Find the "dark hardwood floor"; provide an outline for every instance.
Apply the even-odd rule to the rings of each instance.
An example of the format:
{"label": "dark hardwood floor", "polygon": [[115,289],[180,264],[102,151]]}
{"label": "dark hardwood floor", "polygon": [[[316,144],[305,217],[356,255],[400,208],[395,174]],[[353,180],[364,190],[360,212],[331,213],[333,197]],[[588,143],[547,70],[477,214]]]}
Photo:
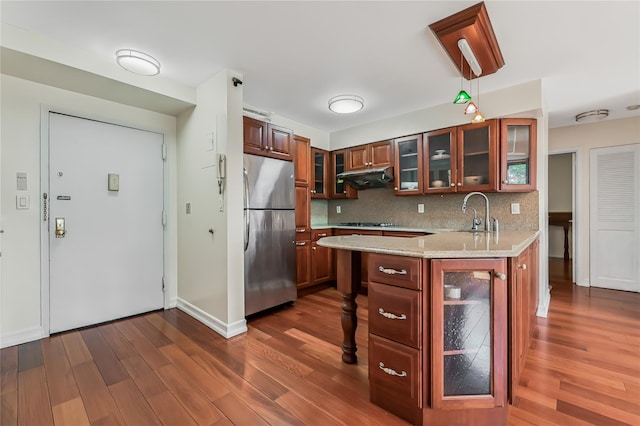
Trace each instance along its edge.
{"label": "dark hardwood floor", "polygon": [[[367,370],[367,297],[359,296],[358,365],[346,365],[341,362],[340,296],[334,288],[301,297],[293,306],[250,321],[248,334],[226,340],[179,310],[155,312],[0,350],[0,425],[95,425],[201,424],[272,425],[295,424],[322,425],[407,425],[402,421],[369,402]],[[527,359],[515,404],[509,411],[509,425],[640,425],[640,295],[601,289],[576,288],[570,280],[554,278],[549,318],[538,318],[535,337]]]}

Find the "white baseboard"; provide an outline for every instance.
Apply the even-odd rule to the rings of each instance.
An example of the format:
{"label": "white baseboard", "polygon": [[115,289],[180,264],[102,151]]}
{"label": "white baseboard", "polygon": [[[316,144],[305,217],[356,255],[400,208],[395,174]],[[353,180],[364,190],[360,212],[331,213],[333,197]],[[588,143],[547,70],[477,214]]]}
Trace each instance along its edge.
{"label": "white baseboard", "polygon": [[234,323],[228,324],[222,321],[192,304],[178,297],[177,302],[177,308],[181,310],[204,324],[219,334],[227,339],[243,333],[247,332],[246,320],[243,319]]}
{"label": "white baseboard", "polygon": [[547,289],[544,293],[540,295],[538,306],[538,309],[536,313],[537,316],[546,318],[548,317],[548,313],[550,301],[551,293],[550,295],[550,290],[548,287]]}
{"label": "white baseboard", "polygon": [[5,335],[0,336],[0,348],[4,348],[21,344],[41,339],[49,335],[43,331],[45,330],[39,326],[26,329],[11,333],[3,334]]}

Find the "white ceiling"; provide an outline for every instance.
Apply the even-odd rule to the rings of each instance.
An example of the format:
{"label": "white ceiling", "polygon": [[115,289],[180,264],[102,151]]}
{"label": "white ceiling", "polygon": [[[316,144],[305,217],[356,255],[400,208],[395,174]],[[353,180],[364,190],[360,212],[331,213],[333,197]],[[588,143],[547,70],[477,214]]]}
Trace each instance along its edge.
{"label": "white ceiling", "polygon": [[[319,1],[274,2],[160,1],[127,2],[123,1],[1,1],[1,21],[48,38],[93,57],[113,58],[116,50],[123,48],[139,49],[156,57],[162,64],[162,77],[193,88],[223,69],[230,69],[243,74],[244,103],[329,132],[452,101],[460,86],[460,77],[449,58],[429,29],[428,25],[476,3],[472,1],[357,1],[353,2]],[[480,94],[542,78],[551,128],[575,124],[574,116],[583,111],[605,108],[611,110],[610,119],[639,115],[640,111],[626,111],[627,106],[640,103],[640,1],[485,1],[506,65],[496,73],[480,79]],[[338,115],[327,110],[327,99],[338,94],[357,94],[365,98],[365,110],[351,115]]]}

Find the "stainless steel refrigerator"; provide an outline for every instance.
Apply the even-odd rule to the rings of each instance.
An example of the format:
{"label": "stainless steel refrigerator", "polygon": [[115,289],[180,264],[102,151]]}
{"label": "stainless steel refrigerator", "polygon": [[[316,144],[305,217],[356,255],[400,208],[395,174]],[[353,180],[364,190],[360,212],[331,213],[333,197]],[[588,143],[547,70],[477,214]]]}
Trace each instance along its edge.
{"label": "stainless steel refrigerator", "polygon": [[297,296],[296,284],[295,243],[295,191],[293,162],[252,155],[244,154],[244,172],[245,270],[245,315],[250,315],[295,300]]}

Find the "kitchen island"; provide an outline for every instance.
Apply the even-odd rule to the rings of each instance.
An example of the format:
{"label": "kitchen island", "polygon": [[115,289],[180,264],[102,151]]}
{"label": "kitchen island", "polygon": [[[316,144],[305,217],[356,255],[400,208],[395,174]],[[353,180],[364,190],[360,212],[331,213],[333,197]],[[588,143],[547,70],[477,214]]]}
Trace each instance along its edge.
{"label": "kitchen island", "polygon": [[509,231],[498,233],[442,232],[414,238],[348,235],[319,239],[319,245],[336,249],[338,291],[342,293],[343,362],[357,363],[355,334],[357,323],[357,297],[361,281],[361,252],[367,253],[369,300],[369,371],[371,401],[414,424],[481,424],[493,425],[506,424],[507,402],[513,400],[515,387],[529,343],[537,301],[537,231]]}

